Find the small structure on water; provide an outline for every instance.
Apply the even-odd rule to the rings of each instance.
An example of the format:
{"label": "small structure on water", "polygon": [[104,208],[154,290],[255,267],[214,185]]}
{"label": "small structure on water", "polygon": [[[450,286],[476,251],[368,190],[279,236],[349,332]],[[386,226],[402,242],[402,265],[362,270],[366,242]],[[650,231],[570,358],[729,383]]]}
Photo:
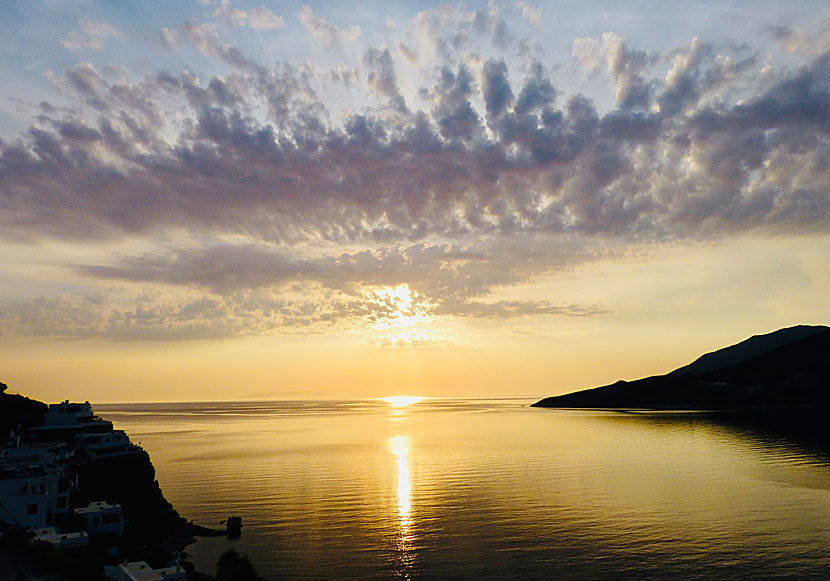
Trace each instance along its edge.
{"label": "small structure on water", "polygon": [[237,516],[227,518],[226,531],[227,529],[227,538],[232,539],[237,539],[241,537],[242,519],[238,516]]}

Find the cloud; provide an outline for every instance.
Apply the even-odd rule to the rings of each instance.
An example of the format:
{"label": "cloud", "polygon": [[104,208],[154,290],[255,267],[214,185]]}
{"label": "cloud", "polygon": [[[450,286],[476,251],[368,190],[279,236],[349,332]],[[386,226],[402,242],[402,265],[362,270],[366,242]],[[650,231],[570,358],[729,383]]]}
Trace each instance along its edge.
{"label": "cloud", "polygon": [[418,62],[418,56],[417,52],[408,46],[403,42],[398,42],[398,50],[403,57],[411,64],[416,65]]}
{"label": "cloud", "polygon": [[405,46],[417,46],[446,65],[455,65],[470,53],[480,54],[485,47],[503,51],[515,42],[516,37],[500,14],[499,6],[492,1],[487,7],[476,11],[467,10],[462,4],[447,3],[419,12],[407,27],[411,41]]}
{"label": "cloud", "polygon": [[330,70],[329,73],[329,78],[333,81],[342,83],[347,86],[351,86],[359,79],[361,75],[360,71],[356,68],[347,67],[347,66],[341,63],[337,67]]}
{"label": "cloud", "polygon": [[390,106],[395,110],[401,112],[406,112],[406,104],[398,89],[394,62],[388,48],[381,49],[370,49],[366,51],[363,60],[368,69],[366,82],[368,87],[385,96],[389,101]]}
{"label": "cloud", "polygon": [[[606,306],[500,300],[499,289],[532,281],[640,244],[717,239],[751,233],[827,232],[830,221],[830,53],[803,59],[799,67],[759,75],[763,63],[752,51],[720,47],[696,38],[663,54],[641,50],[615,34],[575,42],[572,54],[587,74],[606,78],[611,96],[605,109],[579,92],[563,93],[562,67],[539,58],[521,62],[497,46],[513,46],[497,10],[467,11],[455,4],[420,13],[406,28],[407,41],[365,49],[355,61],[317,67],[309,63],[260,64],[223,38],[228,22],[188,22],[160,33],[167,47],[193,46],[221,65],[222,75],[156,70],[138,78],[108,74],[85,60],[49,78],[62,100],[40,105],[27,132],[0,140],[0,236],[9,243],[141,241],[149,251],[74,266],[74,272],[96,282],[168,289],[170,296],[146,304],[106,297],[105,306],[72,295],[4,305],[2,319],[22,333],[114,337],[237,336],[252,328],[270,332],[383,320],[391,312],[370,298],[371,290],[408,284],[429,316],[455,317],[586,316],[603,314]],[[301,14],[307,28],[336,43],[350,36],[306,8]],[[228,3],[218,5],[238,26],[251,26],[253,9],[240,13]],[[360,106],[343,111],[341,97],[345,92]],[[400,64],[418,61],[424,67],[417,76]],[[434,43],[413,44],[418,34]]]}
{"label": "cloud", "polygon": [[187,22],[173,29],[164,27],[159,34],[163,43],[167,48],[172,49],[182,42],[188,42],[192,44],[205,54],[215,54],[213,46],[219,44],[219,32],[216,24],[205,22]]}
{"label": "cloud", "polygon": [[258,6],[251,9],[248,13],[248,26],[253,29],[258,30],[268,30],[277,28],[281,28],[285,26],[285,22],[282,17],[275,14],[268,9],[262,6]]}
{"label": "cloud", "polygon": [[411,331],[406,333],[391,336],[389,335],[384,335],[380,337],[370,337],[367,341],[369,344],[381,347],[401,347],[405,346],[412,347],[426,347],[445,346],[449,344],[448,341],[426,336],[415,331]]}
{"label": "cloud", "polygon": [[67,294],[52,298],[38,297],[27,300],[0,304],[0,317],[5,335],[11,337],[21,335],[59,338],[66,340],[78,340],[98,338],[120,341],[168,341],[214,339],[279,333],[284,331],[299,332],[313,321],[312,312],[318,310],[317,306],[290,301],[259,298],[246,295],[226,299],[206,296],[196,297],[180,302],[160,300],[152,302],[141,296],[132,297],[133,306],[127,306],[100,296],[91,301],[89,297]]}
{"label": "cloud", "polygon": [[630,48],[623,38],[614,33],[604,33],[601,39],[581,38],[574,41],[572,52],[573,57],[590,71],[596,71],[603,60],[615,83],[617,107],[627,110],[637,108],[643,109],[648,105],[651,97],[649,84],[646,80],[644,74],[651,58],[646,51]]}
{"label": "cloud", "polygon": [[[209,21],[190,21],[161,31],[159,40],[172,51],[191,46],[215,62],[215,73],[159,70],[137,77],[83,61],[47,78],[61,97],[39,105],[27,131],[0,139],[0,237],[10,244],[57,240],[75,244],[129,242],[144,250],[71,265],[72,273],[102,290],[100,295],[60,295],[0,304],[0,326],[7,333],[121,340],[235,337],[261,333],[308,333],[389,324],[397,315],[380,291],[406,284],[413,296],[412,311],[423,317],[492,319],[603,316],[612,307],[557,300],[506,300],[501,291],[519,284],[531,284],[593,260],[621,255],[641,244],[707,240],[751,234],[827,232],[830,225],[830,57],[818,32],[771,29],[798,67],[771,70],[756,50],[717,45],[695,38],[663,53],[641,49],[615,33],[574,41],[571,62],[558,63],[521,52],[497,5],[474,11],[455,4],[440,5],[391,30],[387,42],[326,63],[284,62],[262,64],[226,39],[237,26],[269,31],[286,23],[264,7],[239,9],[227,1],[211,4]],[[330,46],[358,38],[360,28],[338,28],[305,6],[298,19],[317,39]],[[562,87],[579,86],[568,73],[608,91],[590,96]],[[78,29],[93,43],[97,28],[82,22]],[[531,22],[538,14],[521,2],[517,6]]]}
{"label": "cloud", "polygon": [[112,281],[126,281],[138,283],[161,283],[172,286],[207,290],[223,296],[242,290],[272,289],[285,288],[296,283],[308,284],[357,296],[370,287],[395,287],[404,283],[426,300],[436,304],[448,300],[463,301],[490,293],[494,288],[527,281],[597,256],[607,256],[607,251],[589,251],[577,244],[541,238],[537,240],[479,240],[475,244],[395,245],[347,253],[336,253],[304,258],[266,246],[247,244],[218,244],[125,257],[111,265],[79,265],[75,267],[80,275]]}
{"label": "cloud", "polygon": [[514,98],[507,75],[508,71],[507,66],[504,61],[496,61],[491,59],[484,63],[482,74],[482,91],[486,109],[488,116],[495,117],[501,116],[512,102]]}
{"label": "cloud", "polygon": [[767,28],[767,32],[789,52],[797,52],[806,54],[815,57],[830,50],[830,28],[825,21],[822,27],[812,34],[804,31],[799,31],[787,26],[772,26]]}
{"label": "cloud", "polygon": [[100,49],[104,40],[108,38],[119,36],[122,34],[121,30],[113,24],[106,22],[80,19],[77,27],[69,33],[66,38],[59,40],[60,45],[70,51],[76,51],[84,49]]}
{"label": "cloud", "polygon": [[535,25],[540,23],[542,18],[542,9],[535,5],[519,0],[515,4],[520,11],[523,17],[531,23]]}
{"label": "cloud", "polygon": [[432,116],[440,131],[441,136],[448,140],[459,140],[470,141],[476,138],[480,138],[482,128],[479,115],[470,100],[476,89],[472,73],[466,66],[460,65],[455,72],[447,67],[443,68],[438,80],[431,90],[430,95],[433,105]]}
{"label": "cloud", "polygon": [[[231,44],[223,43],[219,25],[214,22],[190,21],[171,29],[164,27],[159,34],[159,38],[162,45],[169,50],[174,50],[183,44],[190,44],[207,57],[217,57],[234,68],[256,72],[261,72],[262,68],[256,63],[245,56],[237,46]],[[231,19],[236,26],[242,26],[247,20],[247,13],[235,10]]]}
{"label": "cloud", "polygon": [[[0,326],[6,335],[51,336],[70,340],[103,338],[121,341],[207,339],[268,334],[303,334],[369,328],[389,331],[380,341],[424,346],[433,341],[408,327],[412,321],[429,321],[438,316],[502,320],[538,316],[579,317],[607,315],[608,309],[596,306],[533,300],[488,300],[488,296],[497,288],[531,280],[586,260],[586,250],[570,243],[555,245],[541,238],[535,242],[512,240],[494,240],[467,245],[401,246],[308,258],[262,246],[224,244],[125,257],[114,265],[77,265],[77,274],[107,281],[109,290],[92,295],[69,294],[0,303]],[[406,289],[403,300],[395,289]]]}
{"label": "cloud", "polygon": [[[728,60],[694,42],[664,59],[671,67],[662,80],[638,68],[636,83],[620,64],[625,86],[648,87],[646,93],[618,89],[620,107],[602,115],[586,96],[575,94],[557,108],[553,74],[537,63],[532,65],[516,98],[507,61],[486,60],[479,81],[467,66],[443,67],[422,92],[430,110],[408,111],[402,102],[391,54],[386,49],[368,50],[363,63],[369,89],[389,99],[381,108],[334,119],[318,90],[323,73],[285,63],[201,79],[190,73],[156,73],[134,83],[107,80],[90,63],[80,63],[55,82],[89,109],[44,109],[27,134],[0,144],[1,235],[74,239],[143,235],[183,227],[195,231],[235,233],[274,243],[377,243],[539,233],[614,236],[637,241],[726,235],[749,230],[825,230],[827,225],[828,138],[830,58],[826,54],[736,103],[726,97],[733,86],[745,95],[747,82],[759,82],[752,61]],[[177,32],[211,44],[213,29],[185,25]],[[614,41],[616,59],[635,52]],[[388,117],[389,102],[398,115]]]}
{"label": "cloud", "polygon": [[547,301],[512,301],[502,300],[494,302],[480,302],[476,301],[460,303],[448,303],[442,305],[434,311],[438,314],[448,314],[456,316],[495,319],[509,319],[523,317],[537,317],[541,315],[573,317],[587,317],[608,314],[609,310],[594,306],[583,306],[568,304],[557,305]]}
{"label": "cloud", "polygon": [[552,105],[557,95],[557,93],[543,65],[537,60],[531,64],[530,71],[520,92],[514,107],[514,112],[519,115],[523,115],[529,112],[538,111],[543,109]]}
{"label": "cloud", "polygon": [[222,18],[232,26],[241,27],[248,27],[255,30],[268,30],[285,27],[285,23],[284,19],[267,8],[263,6],[256,6],[247,11],[235,8],[229,0],[221,0],[214,11],[213,16]]}
{"label": "cloud", "polygon": [[342,42],[349,42],[354,40],[361,36],[362,32],[359,26],[355,25],[345,29],[341,29],[330,22],[324,19],[312,10],[310,6],[305,5],[298,15],[300,21],[313,36],[328,46],[333,46]]}

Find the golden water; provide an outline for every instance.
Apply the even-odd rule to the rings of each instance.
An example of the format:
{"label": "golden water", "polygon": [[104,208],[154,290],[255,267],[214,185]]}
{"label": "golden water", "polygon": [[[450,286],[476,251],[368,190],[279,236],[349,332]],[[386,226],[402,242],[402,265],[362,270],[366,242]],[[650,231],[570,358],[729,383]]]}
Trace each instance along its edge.
{"label": "golden water", "polygon": [[217,554],[231,546],[249,555],[265,579],[516,579],[539,578],[593,579],[624,578],[830,578],[830,459],[825,450],[795,438],[695,414],[640,414],[527,408],[528,400],[424,400],[397,408],[386,401],[107,405],[95,408],[149,451],[164,493],[182,515],[212,527],[230,515],[244,518],[242,539],[205,538],[188,548],[200,569],[211,571]]}

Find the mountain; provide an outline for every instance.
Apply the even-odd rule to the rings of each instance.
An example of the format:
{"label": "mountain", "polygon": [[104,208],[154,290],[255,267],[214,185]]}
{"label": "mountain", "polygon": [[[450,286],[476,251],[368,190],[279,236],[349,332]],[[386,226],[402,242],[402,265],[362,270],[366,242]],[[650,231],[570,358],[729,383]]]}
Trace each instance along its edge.
{"label": "mountain", "polygon": [[793,342],[827,330],[829,327],[801,325],[782,329],[763,335],[756,335],[737,344],[711,353],[704,354],[693,362],[670,373],[673,374],[702,374],[740,363]]}
{"label": "mountain", "polygon": [[729,410],[812,407],[830,408],[830,326],[796,326],[752,337],[740,343],[702,356],[693,362],[666,375],[649,377],[629,382],[621,380],[613,384],[544,399],[531,405],[535,407],[688,409]]}

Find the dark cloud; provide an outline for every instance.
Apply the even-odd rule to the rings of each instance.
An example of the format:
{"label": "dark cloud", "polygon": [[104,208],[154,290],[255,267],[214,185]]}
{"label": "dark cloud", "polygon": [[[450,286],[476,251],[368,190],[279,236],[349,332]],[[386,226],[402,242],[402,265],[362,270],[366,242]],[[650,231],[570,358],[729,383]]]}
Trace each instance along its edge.
{"label": "dark cloud", "polygon": [[[827,164],[806,163],[828,147],[830,56],[823,54],[804,67],[736,103],[724,97],[733,85],[744,94],[754,61],[719,58],[713,47],[697,41],[660,59],[647,57],[614,37],[599,45],[616,79],[619,107],[601,115],[590,99],[576,93],[557,109],[553,77],[536,61],[515,98],[506,61],[485,60],[478,84],[469,66],[443,67],[422,94],[431,101],[430,111],[408,111],[399,93],[392,54],[384,48],[365,53],[366,82],[393,104],[394,118],[385,107],[347,116],[341,124],[333,122],[319,95],[313,70],[280,62],[269,70],[245,68],[202,80],[191,73],[160,72],[135,82],[111,82],[83,62],[66,73],[61,82],[89,109],[42,108],[37,123],[26,135],[0,143],[0,235],[7,237],[108,238],[177,229],[237,234],[275,243],[342,241],[388,244],[437,237],[459,239],[477,235],[549,233],[597,234],[643,238],[706,236],[756,228],[826,228]],[[659,62],[672,64],[662,86],[646,74]],[[197,40],[212,41],[211,30],[192,26],[181,29]],[[660,109],[642,110],[649,101],[636,96],[646,88]],[[812,212],[796,211],[807,200]]]}
{"label": "dark cloud", "polygon": [[648,107],[651,97],[649,83],[643,78],[648,59],[647,51],[631,49],[625,42],[611,39],[604,50],[610,72],[615,79],[617,87],[617,102],[619,107],[624,110],[629,110],[637,108],[642,109]]}
{"label": "dark cloud", "polygon": [[529,74],[520,92],[514,108],[514,112],[519,115],[540,110],[553,104],[557,94],[551,81],[542,64],[538,61],[534,61]]}
{"label": "dark cloud", "polygon": [[448,67],[443,67],[438,81],[433,88],[430,95],[434,104],[432,114],[443,138],[450,140],[471,140],[475,137],[479,137],[482,129],[480,119],[470,99],[476,89],[472,74],[466,66],[460,65],[455,73]]}
{"label": "dark cloud", "polygon": [[545,238],[518,240],[481,240],[473,244],[400,245],[312,258],[300,258],[287,251],[261,246],[224,244],[126,257],[112,265],[77,265],[76,271],[85,276],[142,283],[158,283],[207,290],[226,297],[239,290],[286,288],[298,282],[357,296],[362,295],[366,288],[386,288],[406,284],[426,300],[436,304],[451,301],[456,304],[487,294],[496,287],[532,280],[547,273],[561,270],[584,260],[607,255],[607,250],[590,252],[578,244],[560,242],[556,244]]}
{"label": "dark cloud", "polygon": [[72,69],[66,71],[65,76],[67,83],[80,94],[85,101],[99,111],[105,111],[109,108],[106,97],[107,87],[106,83],[96,70],[92,64],[85,62],[80,62]]}
{"label": "dark cloud", "polygon": [[484,63],[482,74],[482,89],[485,106],[488,115],[492,117],[499,117],[513,101],[513,95],[507,75],[508,71],[507,66],[504,61],[496,61],[491,59]]}
{"label": "dark cloud", "polygon": [[[709,106],[699,111],[694,118],[694,127],[707,137],[713,133],[733,133],[757,130],[770,131],[785,131],[791,129],[802,129],[817,137],[825,137],[830,129],[830,53],[825,53],[790,77],[776,84],[763,94],[744,101],[733,107]],[[813,145],[810,141],[804,140],[804,145]]]}
{"label": "dark cloud", "polygon": [[391,107],[398,112],[406,112],[407,108],[398,88],[394,62],[388,48],[381,49],[370,49],[366,51],[363,61],[368,69],[366,85],[387,97]]}

